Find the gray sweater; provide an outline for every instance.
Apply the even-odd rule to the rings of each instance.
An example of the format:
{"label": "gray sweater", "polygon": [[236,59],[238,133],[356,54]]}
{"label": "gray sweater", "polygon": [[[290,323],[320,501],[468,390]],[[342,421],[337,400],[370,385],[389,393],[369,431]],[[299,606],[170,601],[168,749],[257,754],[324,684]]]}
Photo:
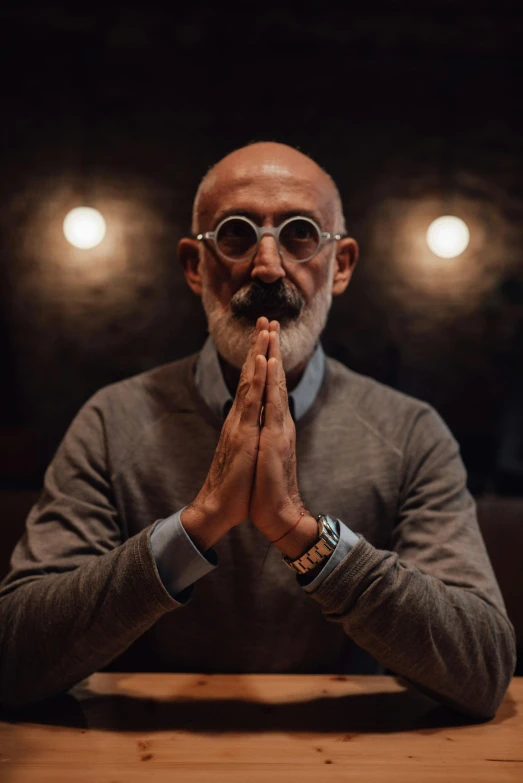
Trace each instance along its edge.
{"label": "gray sweater", "polygon": [[188,601],[174,600],[159,577],[149,535],[155,523],[191,502],[203,485],[223,425],[198,394],[194,380],[196,354],[100,390],[77,414],[46,473],[43,493],[27,519],[26,531],[13,553],[10,572],[0,587],[0,706],[16,708],[63,691],[138,644],[148,670],[191,672],[361,673],[391,670],[443,703],[483,719],[492,717],[504,696],[515,667],[515,637],[481,537],[458,446],[442,420],[430,406],[353,372],[329,357],[322,387],[309,411],[296,422],[298,481],[307,508],[343,519],[358,536],[357,543],[312,593],[307,593],[273,548],[261,576],[259,570],[268,543],[248,518],[215,545],[219,566],[199,580]]}
{"label": "gray sweater", "polygon": [[[181,520],[182,508],[171,516],[159,521],[151,531],[151,547],[162,582],[173,598],[182,603],[187,603],[191,598],[196,582],[215,568],[218,562],[217,553],[212,548],[207,552],[200,552],[185,531]],[[220,421],[224,422],[234,400],[223,378],[218,352],[210,334],[198,356],[194,377],[195,386],[199,395]],[[321,388],[325,375],[326,357],[319,340],[314,351],[298,384],[288,395],[289,408],[294,422],[299,421],[313,404]],[[320,566],[298,577],[298,582],[306,592],[313,592],[346,555],[359,539],[342,520],[332,519],[339,533],[339,539],[335,549]]]}

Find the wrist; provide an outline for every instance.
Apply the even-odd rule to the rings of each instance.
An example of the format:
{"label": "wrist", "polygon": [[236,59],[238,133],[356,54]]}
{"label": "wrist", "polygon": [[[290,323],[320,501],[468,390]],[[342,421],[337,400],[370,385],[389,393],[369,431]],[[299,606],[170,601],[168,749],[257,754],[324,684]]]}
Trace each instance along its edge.
{"label": "wrist", "polygon": [[[292,560],[299,558],[313,546],[319,540],[319,532],[318,523],[314,516],[308,512],[304,515],[297,526],[291,529],[296,522],[299,512],[295,512],[293,522],[290,519],[282,520],[280,526],[281,534],[282,538],[273,545],[285,556]],[[286,530],[289,530],[288,534],[284,535]]]}
{"label": "wrist", "polygon": [[230,530],[230,526],[223,521],[216,512],[208,507],[196,503],[192,503],[184,509],[180,517],[182,525],[186,532],[200,552],[206,552]]}

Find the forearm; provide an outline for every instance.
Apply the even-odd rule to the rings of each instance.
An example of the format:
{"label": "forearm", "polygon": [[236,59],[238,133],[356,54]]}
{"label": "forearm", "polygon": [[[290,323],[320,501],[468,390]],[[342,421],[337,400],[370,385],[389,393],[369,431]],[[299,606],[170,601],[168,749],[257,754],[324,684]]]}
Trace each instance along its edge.
{"label": "forearm", "polygon": [[383,665],[431,694],[442,702],[474,716],[488,718],[494,715],[504,696],[515,668],[515,648],[514,629],[503,614],[469,589],[449,586],[437,578],[424,574],[414,566],[402,562],[396,553],[376,549],[362,538],[349,554],[312,596],[321,604],[326,619],[341,623],[346,633]]}
{"label": "forearm", "polygon": [[146,529],[109,553],[94,557],[73,571],[43,575],[10,590],[6,588],[0,600],[0,706],[10,708],[20,708],[32,702],[58,694],[107,664],[125,650],[166,612],[180,605],[170,597],[163,587],[155,568]]}

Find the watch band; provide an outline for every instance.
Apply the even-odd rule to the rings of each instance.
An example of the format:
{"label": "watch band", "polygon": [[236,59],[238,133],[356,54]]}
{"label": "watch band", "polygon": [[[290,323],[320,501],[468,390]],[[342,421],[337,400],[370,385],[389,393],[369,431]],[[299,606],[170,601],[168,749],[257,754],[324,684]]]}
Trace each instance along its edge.
{"label": "watch band", "polygon": [[318,522],[319,534],[319,539],[310,549],[297,559],[291,560],[284,556],[283,560],[291,569],[300,574],[303,574],[315,568],[324,561],[333,552],[337,545],[340,537],[337,531],[335,522],[329,515],[319,514],[316,518]]}

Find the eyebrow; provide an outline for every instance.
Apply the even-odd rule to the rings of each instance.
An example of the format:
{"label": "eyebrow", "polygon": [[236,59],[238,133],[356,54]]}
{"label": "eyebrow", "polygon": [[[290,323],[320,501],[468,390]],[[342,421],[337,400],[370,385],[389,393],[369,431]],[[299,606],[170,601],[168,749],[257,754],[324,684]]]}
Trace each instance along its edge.
{"label": "eyebrow", "polygon": [[[258,225],[260,225],[264,217],[261,213],[253,212],[249,210],[235,209],[226,209],[218,212],[213,222],[214,226],[218,225],[224,219],[231,216],[242,216],[250,219]],[[279,218],[275,225],[279,225],[287,219],[291,217],[301,216],[310,218],[321,226],[322,219],[320,215],[313,210],[303,209],[300,210],[290,210],[280,213],[276,213],[275,217]]]}

